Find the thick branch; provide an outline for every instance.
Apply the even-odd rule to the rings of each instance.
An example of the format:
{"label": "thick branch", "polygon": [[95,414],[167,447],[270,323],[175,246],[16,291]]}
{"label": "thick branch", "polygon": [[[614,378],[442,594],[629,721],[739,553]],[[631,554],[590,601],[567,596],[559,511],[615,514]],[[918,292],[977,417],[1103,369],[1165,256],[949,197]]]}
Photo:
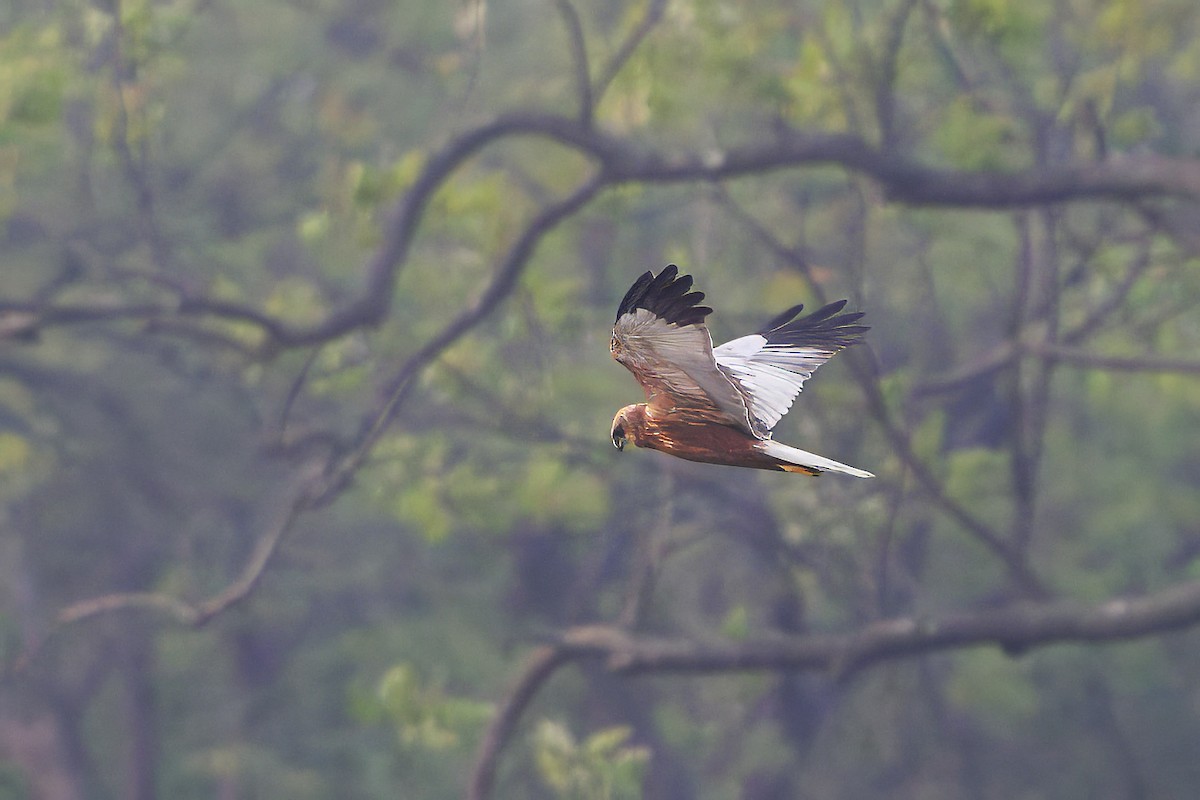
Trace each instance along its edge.
{"label": "thick branch", "polygon": [[707,643],[690,640],[636,636],[623,629],[606,625],[586,625],[569,628],[560,635],[557,646],[542,646],[536,650],[490,726],[473,769],[467,800],[483,800],[490,796],[498,756],[515,729],[520,715],[556,669],[584,658],[602,659],[610,669],[629,675],[667,673],[732,673],[754,671],[823,671],[841,680],[877,663],[935,652],[994,645],[1015,656],[1032,648],[1065,643],[1096,643],[1129,640],[1184,629],[1200,623],[1200,581],[1189,581],[1142,597],[1114,599],[1094,606],[1069,602],[1022,603],[1000,609],[924,617],[908,617],[877,621],[852,632],[778,637],[748,641]]}
{"label": "thick branch", "polygon": [[[1182,196],[1200,199],[1200,161],[1152,156],[1127,157],[1102,163],[1014,172],[947,170],[886,153],[854,134],[810,133],[785,128],[770,139],[729,149],[692,152],[647,148],[633,140],[610,135],[569,117],[532,112],[504,114],[456,137],[430,157],[420,175],[382,223],[383,241],[367,264],[365,284],[359,296],[315,325],[297,328],[245,305],[201,297],[182,297],[179,313],[234,319],[260,327],[265,337],[264,355],[279,349],[309,346],[334,339],[354,329],[380,324],[390,311],[397,273],[404,263],[428,203],[452,172],[487,145],[506,138],[529,137],[549,139],[601,164],[606,183],[702,182],[740,177],[782,169],[824,165],[836,166],[875,179],[893,201],[906,204],[972,208],[1010,208],[1077,200],[1138,200],[1154,197]],[[10,302],[0,308],[34,315],[33,326],[86,321],[90,317],[156,317],[172,310],[159,305],[133,306],[125,310],[46,307]]]}
{"label": "thick branch", "polygon": [[1002,609],[928,617],[908,617],[876,622],[850,633],[809,635],[725,644],[706,644],[681,640],[635,638],[621,630],[604,626],[587,626],[567,630],[561,640],[574,656],[602,657],[612,669],[628,673],[669,672],[729,672],[758,670],[829,671],[840,677],[880,662],[932,652],[995,644],[1014,656],[1034,647],[1065,643],[1121,641],[1182,629],[1200,623],[1200,581],[1191,581],[1142,597],[1111,600],[1098,605],[1021,603]]}

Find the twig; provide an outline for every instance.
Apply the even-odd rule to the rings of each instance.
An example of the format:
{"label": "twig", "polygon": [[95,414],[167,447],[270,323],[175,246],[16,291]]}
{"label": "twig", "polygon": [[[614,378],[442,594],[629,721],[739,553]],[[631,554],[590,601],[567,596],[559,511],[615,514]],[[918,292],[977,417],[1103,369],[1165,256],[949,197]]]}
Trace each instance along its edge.
{"label": "twig", "polygon": [[312,367],[320,353],[320,347],[314,347],[306,358],[302,367],[293,381],[279,413],[277,427],[281,438],[285,435],[290,415],[295,403],[302,391]]}
{"label": "twig", "polygon": [[1116,356],[1091,352],[1078,348],[1041,342],[1032,342],[1021,345],[1024,351],[1048,360],[1080,368],[1127,372],[1167,373],[1194,375],[1200,375],[1200,360],[1183,358],[1148,355],[1132,356]]}
{"label": "twig", "polygon": [[[858,381],[873,416],[887,435],[893,450],[932,501],[1001,560],[1018,586],[1031,597],[1046,597],[1050,594],[1020,552],[1014,548],[996,531],[947,495],[940,481],[913,449],[909,434],[895,422],[879,384],[878,377],[865,359],[850,358],[852,373]],[[800,271],[810,285],[819,302],[826,303],[828,299],[821,284],[813,279],[808,262],[801,253],[785,244],[743,210],[727,194],[721,193],[720,198],[767,248]]]}
{"label": "twig", "polygon": [[867,399],[871,412],[888,437],[894,453],[903,461],[927,495],[936,505],[1002,561],[1017,585],[1030,597],[1043,598],[1051,595],[1020,551],[1013,547],[996,531],[946,494],[941,483],[912,447],[910,437],[894,421],[873,371],[860,364],[858,359],[851,358],[852,369]]}
{"label": "twig", "polygon": [[898,8],[890,21],[888,33],[884,45],[878,80],[874,88],[877,123],[880,131],[880,143],[883,150],[888,151],[895,149],[897,142],[895,126],[895,98],[894,93],[898,70],[899,54],[903,43],[905,30],[913,12],[920,0],[906,0],[903,4]]}
{"label": "twig", "polygon": [[360,467],[391,422],[419,374],[449,347],[486,318],[514,289],[534,250],[543,238],[561,222],[589,202],[607,183],[603,173],[598,173],[565,198],[544,208],[528,225],[500,262],[490,283],[479,298],[448,323],[397,369],[382,394],[384,399],[380,407],[365,420],[356,445],[337,467],[329,488],[336,491]]}
{"label": "twig", "polygon": [[42,650],[47,640],[68,626],[101,615],[119,611],[148,610],[163,614],[180,624],[195,627],[201,627],[226,610],[246,599],[261,580],[270,561],[300,513],[305,509],[324,478],[324,460],[312,459],[294,476],[273,517],[260,533],[253,550],[237,578],[220,591],[202,602],[194,603],[160,592],[120,592],[103,595],[74,603],[59,611],[48,631],[27,647],[14,663],[14,671],[24,671]]}
{"label": "twig", "polygon": [[666,0],[650,0],[642,18],[601,71],[592,91],[593,102],[598,103],[615,78],[644,39],[661,20],[667,4]]}
{"label": "twig", "polygon": [[585,128],[591,128],[593,119],[593,102],[588,55],[582,25],[577,11],[569,0],[553,0],[562,18],[568,34],[572,59],[574,66],[576,87],[579,97],[579,124]]}

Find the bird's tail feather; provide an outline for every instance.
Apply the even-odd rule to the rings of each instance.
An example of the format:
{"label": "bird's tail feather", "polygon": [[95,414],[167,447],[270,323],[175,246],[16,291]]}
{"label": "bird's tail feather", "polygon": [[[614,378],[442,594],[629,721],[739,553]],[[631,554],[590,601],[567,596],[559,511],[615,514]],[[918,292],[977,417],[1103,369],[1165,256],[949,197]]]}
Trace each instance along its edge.
{"label": "bird's tail feather", "polygon": [[828,471],[841,473],[863,478],[875,477],[872,473],[769,439],[764,444],[763,449],[765,453],[786,463],[779,466],[785,471],[800,472],[813,475]]}

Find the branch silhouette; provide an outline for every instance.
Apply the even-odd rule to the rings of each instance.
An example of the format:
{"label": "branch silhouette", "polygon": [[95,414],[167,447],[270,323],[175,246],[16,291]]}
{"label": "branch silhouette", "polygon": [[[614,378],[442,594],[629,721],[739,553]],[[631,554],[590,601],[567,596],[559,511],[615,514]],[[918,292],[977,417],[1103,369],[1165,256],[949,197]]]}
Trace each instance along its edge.
{"label": "branch silhouette", "polygon": [[1011,172],[955,170],[936,167],[875,146],[854,134],[803,131],[781,125],[763,140],[727,148],[699,152],[645,146],[636,140],[607,133],[578,118],[533,111],[504,113],[456,136],[429,157],[416,180],[390,210],[382,224],[383,240],[365,266],[363,286],[358,295],[313,325],[299,326],[247,304],[192,294],[157,303],[124,306],[108,304],[61,306],[34,301],[0,300],[0,314],[17,315],[21,322],[14,330],[27,337],[43,327],[128,318],[154,320],[175,315],[234,320],[254,326],[263,338],[256,355],[267,359],[283,349],[312,346],[335,339],[351,331],[380,325],[390,312],[395,283],[432,196],[459,167],[490,144],[512,138],[545,138],[599,164],[605,185],[636,183],[703,183],[803,167],[836,166],[874,180],[891,201],[907,205],[991,209],[1017,208],[1070,201],[1111,200],[1133,203],[1155,198],[1200,198],[1200,160],[1147,155],[1129,156],[1101,162]]}
{"label": "branch silhouette", "polygon": [[688,639],[647,637],[610,625],[584,625],[565,629],[552,644],[536,648],[494,717],[477,752],[466,799],[483,800],[490,797],[497,761],[516,729],[519,718],[555,671],[573,663],[595,658],[609,669],[626,676],[668,674],[721,674],[768,671],[823,672],[842,682],[871,667],[884,662],[932,653],[995,645],[1014,658],[1034,648],[1069,643],[1111,643],[1181,630],[1200,623],[1200,581],[1189,581],[1148,595],[1114,599],[1092,605],[1066,601],[1050,603],[1023,602],[999,609],[879,620],[849,632],[784,635],[739,642],[705,642]]}

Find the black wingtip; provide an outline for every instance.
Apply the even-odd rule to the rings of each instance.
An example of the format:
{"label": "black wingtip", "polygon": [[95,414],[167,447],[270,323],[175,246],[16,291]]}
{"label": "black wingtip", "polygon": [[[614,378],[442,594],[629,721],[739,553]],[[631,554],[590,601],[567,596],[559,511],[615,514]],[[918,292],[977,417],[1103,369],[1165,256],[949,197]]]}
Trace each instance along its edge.
{"label": "black wingtip", "polygon": [[618,306],[617,320],[625,313],[635,308],[649,285],[655,277],[651,271],[645,271],[633,284],[626,293]]}
{"label": "black wingtip", "polygon": [[758,332],[764,334],[781,327],[789,322],[797,316],[804,308],[804,304],[797,304],[772,318],[762,326]]}
{"label": "black wingtip", "polygon": [[647,272],[640,276],[630,288],[619,305],[616,318],[618,322],[624,314],[635,312],[638,308],[645,308],[667,322],[682,326],[702,323],[712,309],[698,304],[704,299],[704,292],[690,291],[694,279],[689,275],[680,276],[676,265],[669,264],[656,275]]}
{"label": "black wingtip", "polygon": [[793,319],[803,306],[794,307],[771,320],[759,333],[767,338],[770,343],[790,344],[806,346],[823,346],[839,349],[854,345],[870,327],[854,324],[864,316],[864,312],[853,312],[841,313],[848,301],[843,299],[826,305],[806,317]]}

